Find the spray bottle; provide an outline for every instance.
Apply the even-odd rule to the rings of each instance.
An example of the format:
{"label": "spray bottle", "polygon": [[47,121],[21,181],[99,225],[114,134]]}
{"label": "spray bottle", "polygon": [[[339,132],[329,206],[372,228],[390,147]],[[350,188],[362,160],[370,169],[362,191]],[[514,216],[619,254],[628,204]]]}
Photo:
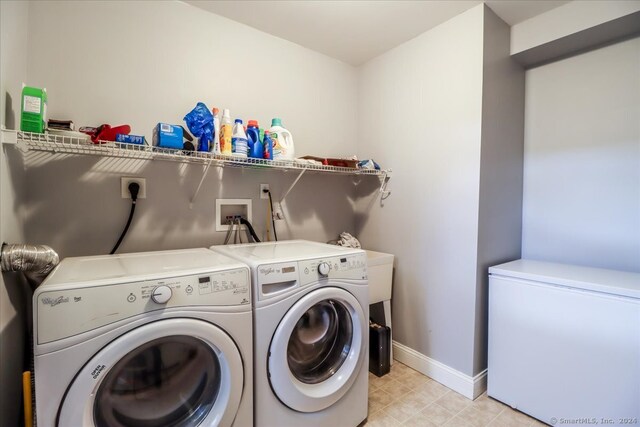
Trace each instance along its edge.
{"label": "spray bottle", "polygon": [[220,124],[219,109],[215,107],[212,110],[213,116],[214,130],[213,141],[212,145],[211,150],[214,154],[221,154],[220,143]]}
{"label": "spray bottle", "polygon": [[224,109],[222,119],[220,125],[220,138],[219,136],[220,151],[222,155],[232,155],[232,144],[233,126],[231,120],[229,109]]}

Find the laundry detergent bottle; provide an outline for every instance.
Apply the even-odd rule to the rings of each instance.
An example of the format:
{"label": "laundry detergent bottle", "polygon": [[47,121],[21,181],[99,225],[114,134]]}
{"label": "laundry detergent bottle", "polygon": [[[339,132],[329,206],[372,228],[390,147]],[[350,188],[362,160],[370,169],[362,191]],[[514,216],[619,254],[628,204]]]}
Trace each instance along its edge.
{"label": "laundry detergent bottle", "polygon": [[246,158],[248,154],[248,143],[247,136],[244,129],[243,122],[241,119],[236,119],[235,124],[233,128],[232,144],[232,155],[238,157],[242,157]]}
{"label": "laundry detergent bottle", "polygon": [[220,125],[220,135],[219,139],[220,147],[221,154],[226,155],[232,155],[232,143],[233,127],[230,116],[230,113],[228,109],[224,109],[223,114]]}
{"label": "laundry detergent bottle", "polygon": [[269,160],[273,160],[273,141],[270,134],[270,131],[265,131],[264,133],[263,144],[264,153],[263,154],[263,158]]}
{"label": "laundry detergent bottle", "polygon": [[258,122],[254,120],[249,120],[248,124],[247,133],[248,143],[249,147],[248,156],[252,158],[263,158],[264,152],[264,148],[262,140],[260,137],[260,132]]}
{"label": "laundry detergent bottle", "polygon": [[270,130],[271,139],[273,140],[273,160],[294,160],[295,157],[293,139],[290,132],[282,126],[281,118],[273,118]]}

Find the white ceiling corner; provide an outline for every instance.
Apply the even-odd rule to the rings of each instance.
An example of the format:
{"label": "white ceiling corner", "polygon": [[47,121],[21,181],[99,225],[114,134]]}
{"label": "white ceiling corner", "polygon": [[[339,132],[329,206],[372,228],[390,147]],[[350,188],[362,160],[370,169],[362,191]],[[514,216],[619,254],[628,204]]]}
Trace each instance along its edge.
{"label": "white ceiling corner", "polygon": [[[271,0],[221,1],[187,0],[189,4],[225,17],[324,54],[355,66],[359,65],[397,46],[479,4],[483,0],[435,0],[429,1],[409,0],[387,1],[317,0],[297,1]],[[486,4],[510,26],[566,3],[568,1],[546,0],[486,0]]]}

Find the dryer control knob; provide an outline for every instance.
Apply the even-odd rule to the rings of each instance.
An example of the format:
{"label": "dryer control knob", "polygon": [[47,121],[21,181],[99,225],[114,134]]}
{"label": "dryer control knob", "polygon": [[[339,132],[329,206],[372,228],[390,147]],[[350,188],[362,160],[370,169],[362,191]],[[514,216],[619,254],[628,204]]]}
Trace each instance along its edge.
{"label": "dryer control knob", "polygon": [[165,285],[161,285],[153,289],[152,293],[151,298],[155,303],[160,304],[165,304],[171,299],[172,295],[172,291],[170,287]]}
{"label": "dryer control knob", "polygon": [[320,275],[324,277],[328,276],[328,275],[330,271],[330,265],[326,262],[321,262],[318,266],[318,271]]}

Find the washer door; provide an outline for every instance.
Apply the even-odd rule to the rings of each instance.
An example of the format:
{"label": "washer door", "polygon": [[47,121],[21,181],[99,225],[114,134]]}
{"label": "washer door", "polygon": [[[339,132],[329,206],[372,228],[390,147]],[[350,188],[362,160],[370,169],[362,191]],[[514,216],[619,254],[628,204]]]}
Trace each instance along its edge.
{"label": "washer door", "polygon": [[282,402],[292,409],[302,412],[314,412],[322,410],[334,404],[348,391],[360,371],[366,354],[365,335],[367,324],[362,308],[355,297],[343,289],[331,287],[318,289],[301,298],[285,315],[276,330],[271,343],[268,364],[269,378],[273,391]]}
{"label": "washer door", "polygon": [[71,385],[62,404],[57,422],[58,426],[137,427],[174,426],[187,427],[202,425],[211,426],[230,426],[236,415],[243,389],[243,367],[240,353],[232,339],[218,327],[204,321],[189,319],[167,319],[144,325],[121,336],[106,346],[91,359],[78,374]]}

